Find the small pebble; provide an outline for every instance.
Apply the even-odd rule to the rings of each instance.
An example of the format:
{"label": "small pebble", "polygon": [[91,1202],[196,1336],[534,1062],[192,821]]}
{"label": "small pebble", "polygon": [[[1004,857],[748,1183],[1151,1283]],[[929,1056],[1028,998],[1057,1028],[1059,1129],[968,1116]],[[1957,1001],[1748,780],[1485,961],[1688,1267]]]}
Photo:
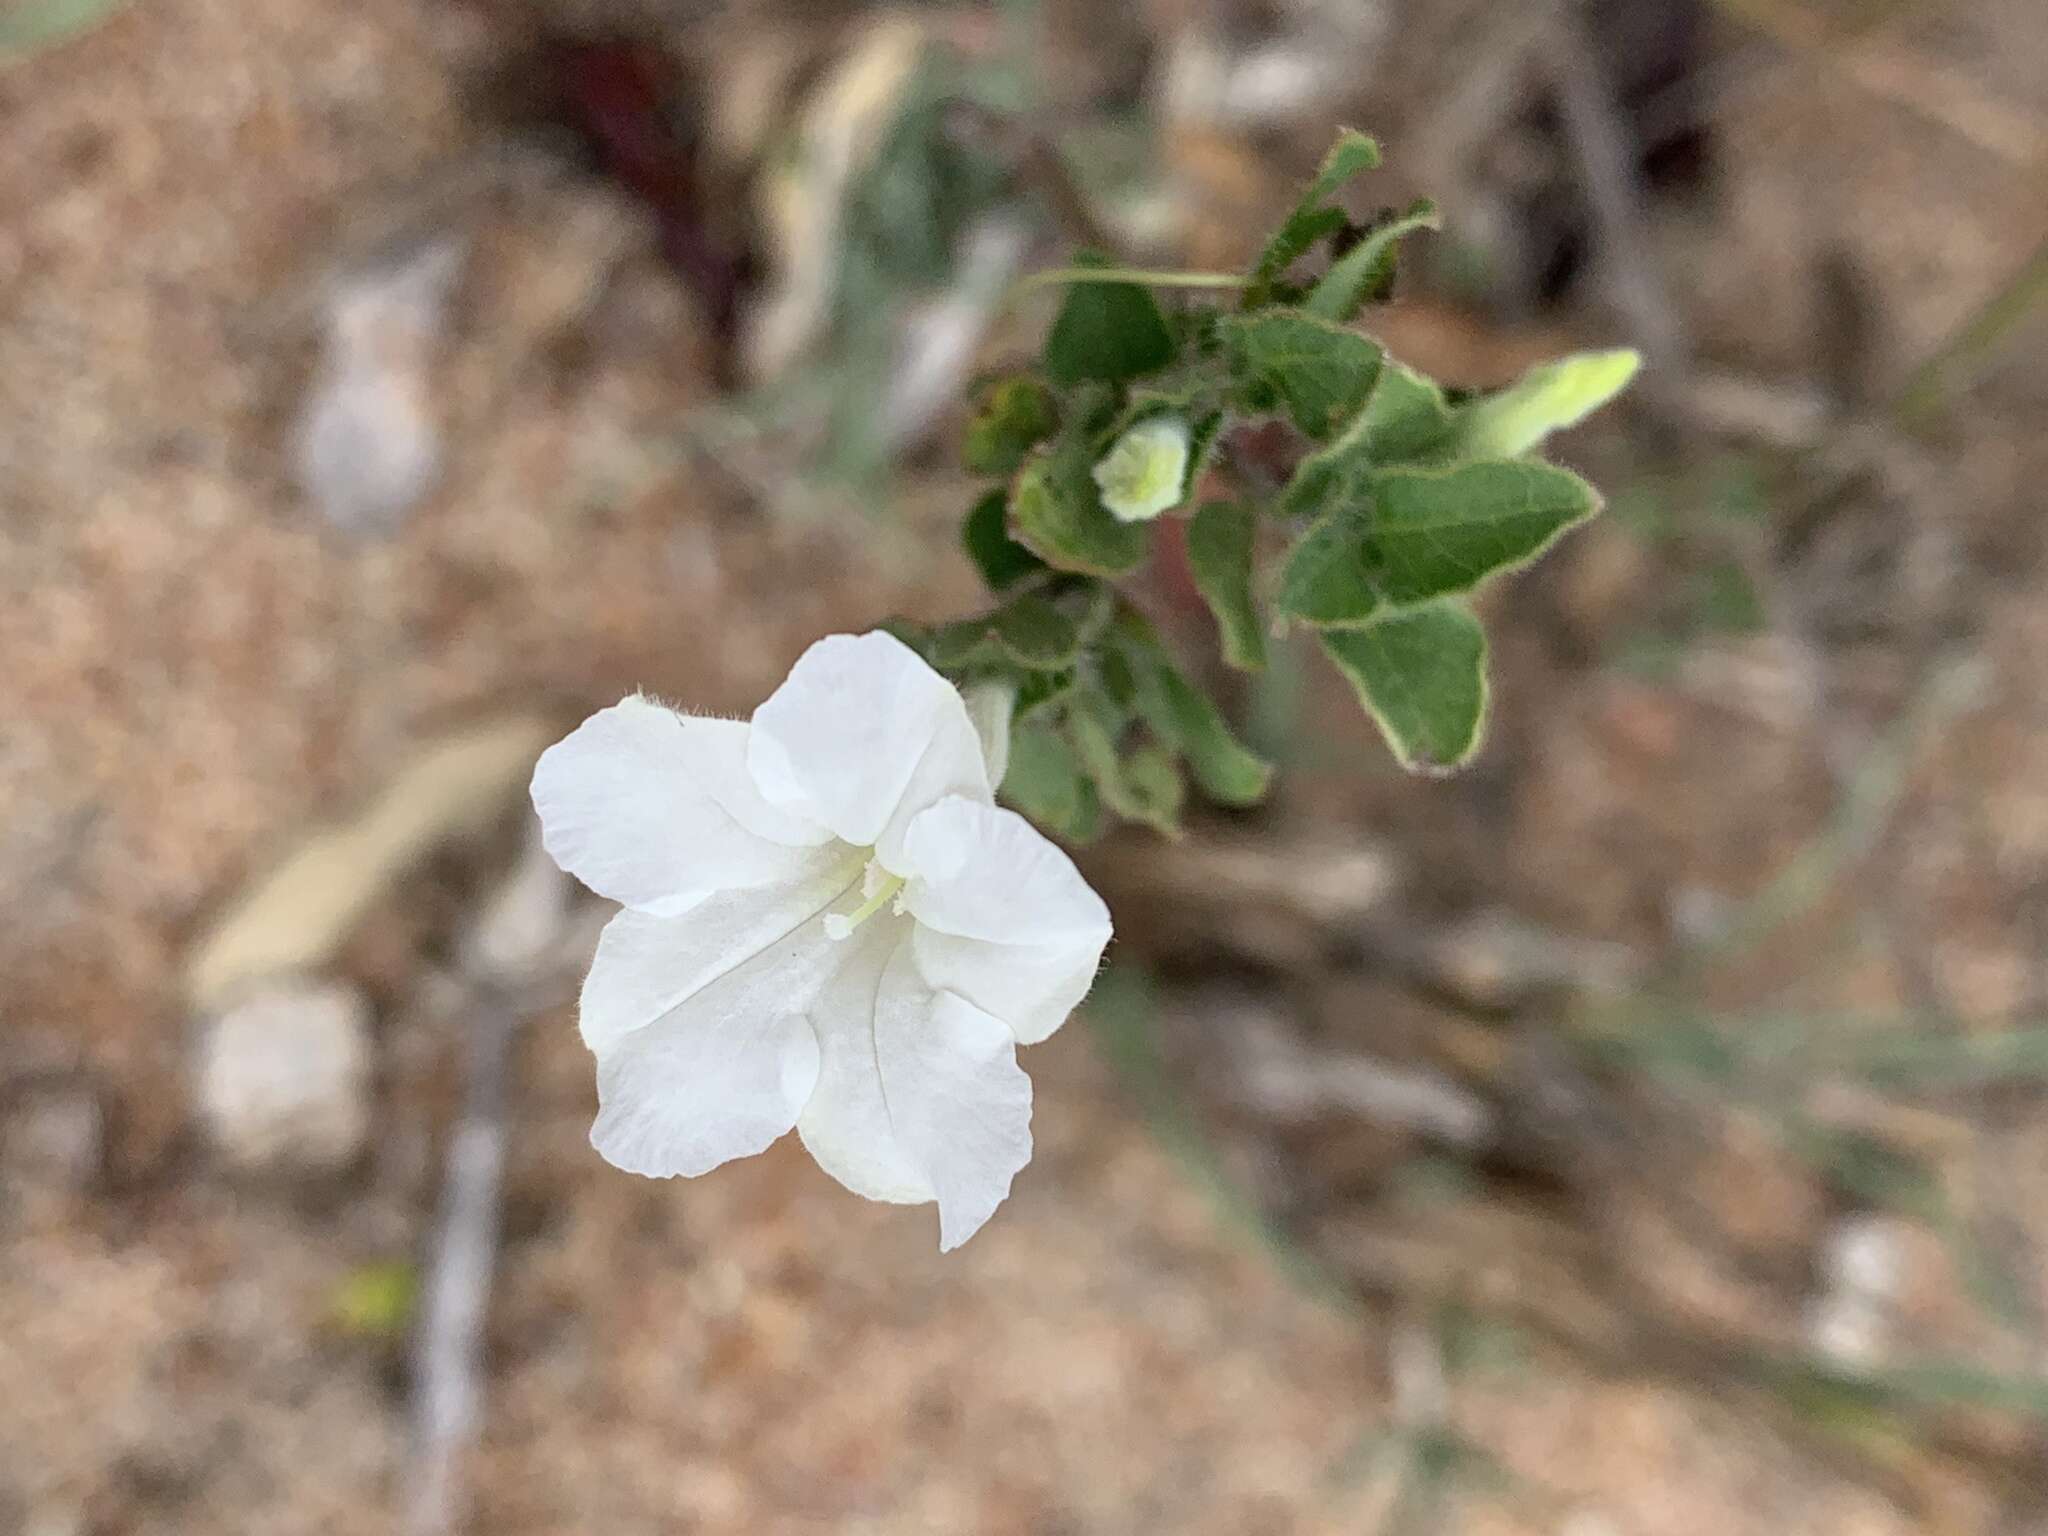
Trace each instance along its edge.
{"label": "small pebble", "polygon": [[451,238],[428,243],[397,261],[337,278],[329,292],[325,346],[293,433],[293,451],[299,484],[332,525],[354,535],[392,534],[438,479],[442,460],[441,434],[430,398],[429,371],[445,325],[446,303],[462,264],[464,242]]}
{"label": "small pebble", "polygon": [[1807,1307],[1808,1342],[1815,1351],[1846,1366],[1868,1366],[1880,1360],[1892,1332],[1893,1315],[1904,1280],[1907,1245],[1897,1222],[1881,1217],[1860,1214],[1840,1221],[1823,1242],[1818,1265],[1821,1287]]}
{"label": "small pebble", "polygon": [[199,1108],[210,1140],[226,1162],[245,1171],[317,1174],[340,1171],[353,1163],[367,1141],[370,1113],[371,1042],[369,1005],[359,991],[346,985],[282,977],[263,985],[217,1016],[202,1034],[197,1074]]}

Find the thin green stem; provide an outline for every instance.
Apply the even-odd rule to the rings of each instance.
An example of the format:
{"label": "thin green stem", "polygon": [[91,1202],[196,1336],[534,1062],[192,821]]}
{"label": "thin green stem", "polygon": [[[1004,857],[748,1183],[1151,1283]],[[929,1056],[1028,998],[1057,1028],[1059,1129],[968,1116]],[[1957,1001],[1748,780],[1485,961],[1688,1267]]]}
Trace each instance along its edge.
{"label": "thin green stem", "polygon": [[1021,294],[1046,286],[1087,283],[1125,283],[1156,287],[1196,289],[1229,289],[1246,287],[1250,279],[1243,274],[1120,267],[1070,267],[1044,270],[1027,276],[1013,286],[1013,294]]}
{"label": "thin green stem", "polygon": [[1897,414],[1908,423],[1921,418],[1962,380],[1961,376],[2009,335],[2048,294],[2048,243],[2042,244],[2014,277],[1982,304],[1950,339],[1916,369],[1898,396]]}

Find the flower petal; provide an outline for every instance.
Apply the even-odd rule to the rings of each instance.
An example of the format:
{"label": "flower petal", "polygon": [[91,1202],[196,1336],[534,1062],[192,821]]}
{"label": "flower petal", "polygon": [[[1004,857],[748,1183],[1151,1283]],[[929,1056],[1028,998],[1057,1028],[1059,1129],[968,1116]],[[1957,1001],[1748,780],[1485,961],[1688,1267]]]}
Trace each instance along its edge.
{"label": "flower petal", "polygon": [[958,996],[933,990],[922,978],[908,942],[911,926],[897,921],[872,938],[865,928],[855,940],[859,953],[819,995],[813,1011],[821,1052],[818,1086],[798,1122],[799,1135],[825,1171],[854,1191],[873,1199],[907,1203],[938,1201],[943,1252],[961,1244],[990,1217],[1031,1155],[1029,1079],[1015,1063],[1015,1041],[1005,1025]]}
{"label": "flower petal", "polygon": [[679,917],[659,917],[627,909],[608,924],[584,988],[581,1021],[584,1037],[598,1057],[599,1114],[591,1142],[606,1159],[625,1170],[654,1176],[693,1175],[764,1148],[793,1126],[819,1079],[819,1047],[808,1015],[811,1002],[841,961],[823,931],[821,913],[859,884],[860,868],[836,848],[812,853],[817,869],[809,878],[769,891],[723,893]]}
{"label": "flower petal", "polygon": [[904,832],[915,814],[945,796],[959,794],[987,803],[992,797],[981,746],[959,692],[909,648],[885,632],[828,636],[809,647],[784,682],[756,711],[748,747],[748,768],[768,802],[823,824],[846,843],[874,847],[886,867],[896,868]]}
{"label": "flower petal", "polygon": [[[925,1171],[939,1203],[941,1252],[960,1246],[980,1228],[1008,1195],[1015,1175],[1031,1160],[1031,1079],[1016,1065],[1016,1041],[1006,1024],[953,993],[937,992],[929,1016],[913,1022],[907,1009],[878,1011],[876,1036],[881,1075],[897,1140],[910,1161]],[[905,989],[922,983],[905,951],[899,951]]]}
{"label": "flower petal", "polygon": [[532,798],[542,821],[545,846],[558,863],[600,895],[648,912],[673,914],[687,909],[713,890],[753,887],[788,878],[801,870],[811,848],[830,839],[829,830],[763,800],[744,768],[749,727],[742,723],[685,716],[635,695],[595,714],[541,756],[533,774]]}
{"label": "flower petal", "polygon": [[1099,965],[1101,943],[1079,948],[1000,944],[963,939],[919,927],[914,944],[916,963],[929,985],[958,993],[1004,1022],[1020,1045],[1040,1044],[1063,1025],[1093,985]]}
{"label": "flower petal", "polygon": [[[598,1062],[599,1110],[590,1135],[592,1147],[617,1168],[651,1177],[695,1176],[731,1160],[760,1153],[793,1127],[817,1080],[819,1056],[815,1036],[802,1012],[766,1012],[741,1019],[721,1016],[722,1011],[685,1009],[658,1026],[634,1033]],[[751,997],[747,1000],[772,1007],[772,999]]]}
{"label": "flower petal", "polygon": [[885,1010],[905,1010],[911,1028],[929,1006],[928,991],[885,991],[884,978],[895,955],[905,947],[912,925],[903,919],[877,915],[837,946],[844,963],[817,995],[810,1011],[821,1055],[817,1086],[796,1125],[801,1140],[823,1169],[850,1190],[872,1200],[916,1204],[936,1198],[929,1176],[912,1163],[896,1140],[880,1072],[876,1021]]}
{"label": "flower petal", "polygon": [[919,969],[930,986],[952,991],[1008,1024],[1021,1044],[1038,1043],[1057,1029],[1090,988],[1112,930],[1109,912],[1066,854],[1016,812],[955,797],[931,806],[913,821],[905,839],[905,866],[910,875],[902,903],[919,924],[914,944]]}
{"label": "flower petal", "polygon": [[799,1013],[836,959],[819,915],[859,888],[862,862],[840,845],[808,851],[808,866],[798,878],[773,887],[716,894],[679,916],[665,916],[628,909],[615,916],[605,929],[582,990],[579,1023],[586,1046],[602,1058],[628,1036],[658,1023],[715,985],[772,956],[787,968],[786,982]]}

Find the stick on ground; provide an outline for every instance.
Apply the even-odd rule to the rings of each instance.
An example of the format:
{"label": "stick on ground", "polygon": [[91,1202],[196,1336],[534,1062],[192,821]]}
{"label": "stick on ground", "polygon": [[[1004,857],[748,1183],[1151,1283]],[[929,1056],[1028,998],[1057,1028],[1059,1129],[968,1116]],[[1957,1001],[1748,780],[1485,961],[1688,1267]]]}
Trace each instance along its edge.
{"label": "stick on ground", "polygon": [[499,1239],[510,1055],[521,1017],[504,997],[486,992],[476,1004],[467,1042],[465,1104],[448,1149],[440,1212],[415,1343],[412,1411],[414,1446],[406,1493],[405,1529],[415,1536],[445,1536],[461,1527],[467,1503],[461,1465],[477,1439],[481,1424],[483,1335]]}

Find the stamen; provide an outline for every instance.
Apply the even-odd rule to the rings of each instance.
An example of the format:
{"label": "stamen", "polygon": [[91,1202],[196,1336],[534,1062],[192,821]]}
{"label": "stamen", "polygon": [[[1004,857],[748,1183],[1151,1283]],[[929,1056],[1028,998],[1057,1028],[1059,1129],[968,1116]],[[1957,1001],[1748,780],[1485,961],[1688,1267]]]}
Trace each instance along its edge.
{"label": "stamen", "polygon": [[878,863],[871,863],[862,887],[868,898],[850,914],[826,913],[823,924],[828,937],[835,940],[845,940],[863,923],[899,893],[906,883],[904,877],[883,872],[877,877],[881,867]]}

